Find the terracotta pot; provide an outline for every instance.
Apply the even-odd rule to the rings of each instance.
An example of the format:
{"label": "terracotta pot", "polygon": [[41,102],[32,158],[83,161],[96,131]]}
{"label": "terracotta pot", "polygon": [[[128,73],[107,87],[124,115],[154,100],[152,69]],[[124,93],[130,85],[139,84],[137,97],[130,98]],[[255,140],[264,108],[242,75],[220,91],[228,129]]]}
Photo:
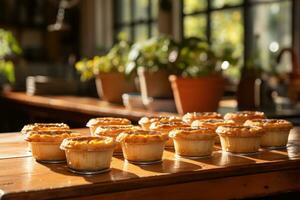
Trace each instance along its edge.
{"label": "terracotta pot", "polygon": [[171,83],[175,100],[177,110],[179,114],[183,114],[189,112],[208,112],[217,111],[219,102],[222,97],[224,90],[224,80],[221,76],[217,75],[205,77],[193,78],[187,78],[179,77],[175,75],[170,75],[169,79]]}
{"label": "terracotta pot", "polygon": [[97,90],[99,97],[108,102],[121,104],[122,102],[122,96],[125,92],[126,93],[136,92],[136,89],[134,81],[132,80],[127,79],[124,74],[120,73],[102,73],[98,75],[96,75],[96,82]]}
{"label": "terracotta pot", "polygon": [[144,99],[148,99],[149,97],[158,98],[172,98],[173,96],[171,86],[169,80],[168,81],[169,74],[168,72],[164,70],[160,70],[156,72],[150,72],[141,66],[138,70],[138,74],[140,86],[142,97]]}

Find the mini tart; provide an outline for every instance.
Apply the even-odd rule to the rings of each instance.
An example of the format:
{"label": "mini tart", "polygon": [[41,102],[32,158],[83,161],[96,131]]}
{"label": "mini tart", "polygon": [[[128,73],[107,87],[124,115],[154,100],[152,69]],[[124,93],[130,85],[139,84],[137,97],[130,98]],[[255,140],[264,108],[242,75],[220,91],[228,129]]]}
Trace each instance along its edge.
{"label": "mini tart", "polygon": [[196,120],[211,119],[222,119],[222,118],[221,114],[214,112],[193,112],[191,113],[186,113],[182,118],[183,121],[189,124],[190,124],[194,121]]}
{"label": "mini tart", "polygon": [[237,125],[239,126],[232,126],[226,125],[228,126],[219,126],[216,131],[216,132],[219,136],[221,141],[222,150],[224,151],[236,153],[249,153],[256,152],[259,150],[261,138],[264,133],[265,133],[263,129],[259,127],[249,126]]}
{"label": "mini tart", "polygon": [[120,134],[117,138],[117,142],[121,143],[124,158],[129,161],[136,162],[147,162],[158,161],[162,159],[163,152],[165,144],[168,139],[168,135],[163,133],[154,131],[137,130],[135,131],[125,131]]}
{"label": "mini tart", "polygon": [[[141,128],[136,126],[130,125],[111,125],[109,126],[101,126],[96,129],[94,133],[94,136],[105,136],[112,137],[115,141],[117,137],[120,133],[121,133],[125,131],[131,131],[140,129]],[[114,153],[118,153],[122,152],[122,149],[120,144],[118,142],[115,147]]]}
{"label": "mini tart", "polygon": [[169,137],[173,138],[174,142],[175,151],[177,155],[182,156],[195,157],[208,156],[212,154],[215,137],[217,136],[214,130],[206,128],[181,128],[180,129],[176,129],[172,130],[169,134]]}
{"label": "mini tart", "polygon": [[181,122],[181,118],[173,116],[167,117],[169,116],[163,116],[159,117],[144,117],[140,119],[138,123],[143,129],[148,130],[149,130],[151,124],[155,122],[172,123],[172,122],[176,123],[177,122]]}
{"label": "mini tart", "polygon": [[62,141],[66,138],[75,136],[79,135],[77,133],[73,133],[69,130],[65,130],[67,131],[33,131],[27,132],[25,140],[29,143],[33,157],[37,160],[42,161],[56,161],[65,160],[65,156],[64,152],[60,149],[60,145]]}
{"label": "mini tart", "polygon": [[[211,129],[215,131],[216,130],[218,126],[231,125],[236,125],[236,123],[232,120],[216,119],[205,119],[203,120],[196,120],[192,122],[191,127],[195,128],[196,127],[200,127],[207,128]],[[215,142],[219,144],[220,142],[220,138],[218,136],[215,138]]]}
{"label": "mini tart", "polygon": [[286,120],[276,119],[256,119],[252,120],[246,120],[245,125],[253,126],[257,126],[262,128],[265,130],[265,134],[262,136],[261,141],[261,146],[268,147],[283,147],[287,145],[289,133],[293,126],[292,123]]}
{"label": "mini tart", "polygon": [[[155,131],[159,131],[163,133],[168,135],[171,130],[178,128],[186,128],[190,127],[189,125],[181,121],[182,122],[155,122],[150,125],[149,129]],[[171,139],[170,137],[166,144],[167,149],[168,148],[173,148],[174,146],[172,137]]]}
{"label": "mini tart", "polygon": [[264,113],[263,112],[255,111],[240,111],[242,112],[227,113],[224,117],[225,120],[232,120],[237,123],[239,124],[243,124],[245,121],[255,119],[265,119],[266,117]]}
{"label": "mini tart", "polygon": [[63,123],[33,123],[35,124],[31,124],[25,125],[21,131],[21,133],[25,134],[30,131],[54,131],[58,130],[59,131],[68,130],[70,129],[68,125]]}
{"label": "mini tart", "polygon": [[68,138],[63,141],[60,147],[63,150],[65,150],[67,160],[67,164],[69,168],[79,171],[89,172],[98,171],[110,168],[111,161],[115,144],[114,139],[110,137],[100,136],[96,137],[78,137]]}
{"label": "mini tart", "polygon": [[119,118],[107,117],[103,117],[101,118],[96,118],[90,119],[86,125],[86,126],[90,128],[90,131],[93,136],[95,131],[97,127],[101,126],[118,125],[131,125],[131,121],[125,118]]}

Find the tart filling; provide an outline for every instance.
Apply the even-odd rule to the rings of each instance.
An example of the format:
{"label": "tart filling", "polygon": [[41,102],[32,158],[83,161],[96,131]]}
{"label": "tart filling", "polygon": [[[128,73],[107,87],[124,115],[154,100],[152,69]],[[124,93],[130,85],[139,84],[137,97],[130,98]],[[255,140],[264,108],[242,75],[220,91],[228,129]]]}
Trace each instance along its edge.
{"label": "tart filling", "polygon": [[258,126],[264,128],[266,130],[277,130],[288,131],[293,127],[292,123],[286,120],[278,119],[255,119],[251,120],[247,120],[245,123],[245,125],[252,126]]}
{"label": "tart filling", "polygon": [[236,122],[237,123],[243,124],[246,120],[255,119],[265,119],[266,117],[264,113],[263,112],[255,111],[240,111],[242,112],[227,113],[224,117],[225,120],[232,120]]}
{"label": "tart filling", "polygon": [[21,131],[24,135],[25,134],[30,131],[51,131],[68,130],[70,129],[68,125],[63,123],[33,123],[35,124],[31,124],[25,125]]}
{"label": "tart filling", "polygon": [[166,142],[164,141],[168,140],[168,135],[160,132],[154,131],[138,130],[134,130],[136,131],[125,131],[120,134],[117,138],[116,141],[122,143],[128,143],[143,144],[159,142]]}
{"label": "tart filling", "polygon": [[214,130],[206,128],[178,128],[180,129],[175,129],[171,131],[170,130],[169,137],[170,137],[177,140],[181,139],[188,140],[211,140],[215,138],[217,136]]}
{"label": "tart filling", "polygon": [[64,140],[65,138],[77,136],[79,135],[79,133],[75,133],[70,130],[54,130],[48,131],[50,130],[44,131],[38,130],[40,131],[30,131],[26,133],[26,135],[25,140],[29,142],[60,142]]}
{"label": "tart filling", "polygon": [[216,133],[221,136],[232,137],[260,137],[265,133],[263,129],[261,127],[253,126],[236,125],[230,126],[232,125],[227,125],[223,126],[219,126],[216,130]]}
{"label": "tart filling", "polygon": [[125,118],[119,118],[107,117],[103,117],[101,118],[96,118],[90,119],[86,125],[86,126],[90,128],[90,131],[93,136],[94,134],[94,133],[97,128],[97,127],[102,126],[119,125],[131,125],[131,121]]}
{"label": "tart filling", "polygon": [[222,119],[222,118],[221,114],[220,114],[216,112],[194,112],[190,113],[187,113],[183,116],[182,120],[187,123],[190,124],[194,121],[196,120],[211,119]]}
{"label": "tart filling", "polygon": [[177,123],[175,122],[181,122],[181,118],[173,116],[167,117],[169,116],[162,116],[160,117],[144,117],[139,120],[138,124],[143,128],[147,130],[148,129],[149,129],[151,124],[155,122],[169,123],[173,122]]}
{"label": "tart filling", "polygon": [[101,118],[96,118],[90,119],[86,125],[88,127],[97,126],[114,125],[130,125],[131,123],[131,121],[125,118],[119,118],[107,117],[103,117]]}
{"label": "tart filling", "polygon": [[110,137],[103,136],[93,137],[85,136],[81,136],[83,137],[73,137],[64,139],[61,145],[61,149],[65,150],[68,149],[79,151],[100,151],[109,149],[113,149],[115,145],[114,139]]}
{"label": "tart filling", "polygon": [[214,130],[218,129],[217,128],[217,127],[227,125],[236,125],[236,123],[232,120],[216,119],[205,119],[203,120],[196,120],[192,122],[191,127],[201,127],[208,128]]}

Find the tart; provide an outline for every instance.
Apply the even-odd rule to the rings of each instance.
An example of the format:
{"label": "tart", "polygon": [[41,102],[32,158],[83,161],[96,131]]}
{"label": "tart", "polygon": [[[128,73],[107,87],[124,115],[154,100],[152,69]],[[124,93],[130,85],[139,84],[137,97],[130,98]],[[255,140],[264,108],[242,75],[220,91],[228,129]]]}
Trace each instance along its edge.
{"label": "tart", "polygon": [[[214,131],[216,130],[218,126],[229,125],[236,125],[236,124],[233,120],[215,119],[206,119],[204,120],[196,120],[192,122],[191,127],[196,128],[200,127],[204,128],[208,128],[213,130]],[[220,142],[220,138],[218,136],[215,138],[215,142],[219,144]]]}
{"label": "tart", "polygon": [[86,125],[86,126],[90,128],[90,131],[91,135],[94,135],[94,131],[95,131],[97,127],[101,126],[118,125],[131,125],[131,121],[125,118],[119,118],[107,117],[103,117],[101,118],[96,118],[90,119]]}
{"label": "tart", "polygon": [[[154,122],[150,125],[149,129],[153,131],[158,131],[163,133],[164,134],[168,135],[171,130],[178,128],[185,128],[190,127],[189,125],[181,121],[182,122]],[[171,138],[169,138],[166,144],[166,148],[173,148],[174,146],[173,139]]]}
{"label": "tart", "polygon": [[292,123],[286,120],[276,119],[256,119],[252,120],[247,120],[244,125],[254,126],[258,126],[264,129],[266,133],[262,136],[261,141],[261,146],[268,147],[283,147],[287,145],[289,133],[293,126]]}
{"label": "tart", "polygon": [[170,138],[173,138],[175,150],[176,154],[180,156],[195,157],[208,156],[212,154],[214,142],[217,135],[213,129],[205,128],[178,128],[180,129],[175,129],[170,132],[169,135]]}
{"label": "tart", "polygon": [[[94,133],[94,136],[105,136],[112,137],[115,141],[117,137],[121,132],[135,130],[139,129],[139,127],[131,125],[111,125],[109,126],[101,126],[96,129]],[[122,151],[121,145],[118,143],[117,143],[114,150],[114,153],[121,153]]]}
{"label": "tart", "polygon": [[190,124],[194,121],[196,120],[213,119],[222,119],[222,118],[221,114],[214,112],[193,112],[191,113],[186,113],[182,118],[183,121],[189,124]]}
{"label": "tart", "polygon": [[65,139],[61,144],[60,148],[65,151],[66,156],[67,160],[67,164],[69,168],[76,171],[89,172],[93,172],[108,169],[110,168],[111,161],[115,144],[114,139],[110,137],[103,136],[93,137],[86,136],[84,137],[74,137]]}
{"label": "tart", "polygon": [[251,153],[256,152],[259,150],[261,138],[265,132],[264,131],[261,127],[238,125],[233,126],[228,125],[224,126],[219,126],[216,131],[216,132],[219,136],[221,141],[222,150],[225,151],[235,153]]}
{"label": "tart", "polygon": [[59,130],[51,131],[42,131],[38,130],[40,131],[30,131],[26,133],[26,137],[25,139],[29,144],[30,145],[32,154],[35,159],[39,161],[50,162],[56,162],[65,160],[65,156],[64,152],[60,149],[60,145],[62,141],[66,138],[76,136],[80,134],[76,133],[73,133],[69,130],[63,130],[57,131]]}
{"label": "tart", "polygon": [[127,161],[137,163],[149,163],[159,161],[161,161],[165,144],[168,139],[168,135],[160,132],[143,130],[137,130],[133,131],[125,131],[120,134],[117,138],[117,142],[121,144],[123,152],[123,156]]}
{"label": "tart", "polygon": [[170,123],[174,123],[179,122],[179,123],[181,122],[181,118],[173,116],[167,117],[169,116],[163,116],[159,117],[144,117],[139,120],[138,123],[143,129],[148,130],[149,130],[151,124],[155,122]]}
{"label": "tart", "polygon": [[33,123],[35,124],[31,124],[25,125],[21,131],[21,133],[25,134],[30,131],[47,131],[64,130],[68,130],[70,129],[68,125],[63,123]]}
{"label": "tart", "polygon": [[243,111],[239,112],[227,113],[224,117],[225,120],[233,120],[235,122],[239,124],[243,124],[245,121],[255,119],[265,119],[266,117],[264,113],[263,112],[255,111]]}

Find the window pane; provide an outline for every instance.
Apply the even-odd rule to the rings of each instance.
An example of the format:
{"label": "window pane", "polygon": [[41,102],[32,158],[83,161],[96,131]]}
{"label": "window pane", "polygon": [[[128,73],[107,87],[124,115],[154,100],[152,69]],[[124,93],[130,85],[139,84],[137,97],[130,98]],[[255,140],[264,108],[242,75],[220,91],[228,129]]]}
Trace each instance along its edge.
{"label": "window pane", "polygon": [[130,20],[130,9],[131,1],[129,0],[117,0],[116,3],[117,8],[116,11],[117,13],[116,18],[117,22],[129,22]]}
{"label": "window pane", "polygon": [[220,8],[226,6],[230,6],[241,5],[243,2],[243,0],[213,0],[212,3],[213,8]]}
{"label": "window pane", "polygon": [[158,13],[159,7],[158,3],[160,3],[158,1],[160,0],[151,0],[151,10],[152,8],[151,13],[151,18],[156,19],[158,18]]}
{"label": "window pane", "polygon": [[198,15],[194,16],[186,16],[184,19],[184,35],[185,37],[189,37],[193,36],[200,37],[204,39],[206,39],[206,16],[204,15]]}
{"label": "window pane", "polygon": [[239,63],[230,63],[232,67],[228,68],[228,72],[231,77],[237,79],[239,75],[239,69],[237,69],[241,66],[243,59],[243,31],[244,33],[242,13],[241,9],[233,9],[235,10],[221,11],[214,11],[212,14],[212,46],[218,53],[222,53],[223,50],[229,48],[233,53],[233,58],[239,59]]}
{"label": "window pane", "polygon": [[135,2],[135,7],[133,13],[134,11],[134,20],[148,19],[149,18],[148,11],[148,2],[150,1],[146,0],[134,0]]}
{"label": "window pane", "polygon": [[147,39],[148,37],[148,26],[146,25],[138,25],[134,27],[135,38],[135,42],[138,41],[142,41]]}
{"label": "window pane", "polygon": [[[254,34],[258,39],[257,49],[258,49],[257,55],[260,55],[261,64],[264,69],[270,70],[272,65],[274,65],[275,55],[277,55],[282,48],[287,47],[291,47],[292,43],[291,32],[292,27],[291,10],[291,2],[286,1],[281,3],[263,4],[258,5],[254,6],[252,11],[254,18]],[[278,69],[279,72],[286,71],[290,70],[290,59],[283,59]]]}
{"label": "window pane", "polygon": [[187,14],[192,13],[196,11],[201,11],[206,9],[207,7],[207,0],[184,0],[184,13]]}

